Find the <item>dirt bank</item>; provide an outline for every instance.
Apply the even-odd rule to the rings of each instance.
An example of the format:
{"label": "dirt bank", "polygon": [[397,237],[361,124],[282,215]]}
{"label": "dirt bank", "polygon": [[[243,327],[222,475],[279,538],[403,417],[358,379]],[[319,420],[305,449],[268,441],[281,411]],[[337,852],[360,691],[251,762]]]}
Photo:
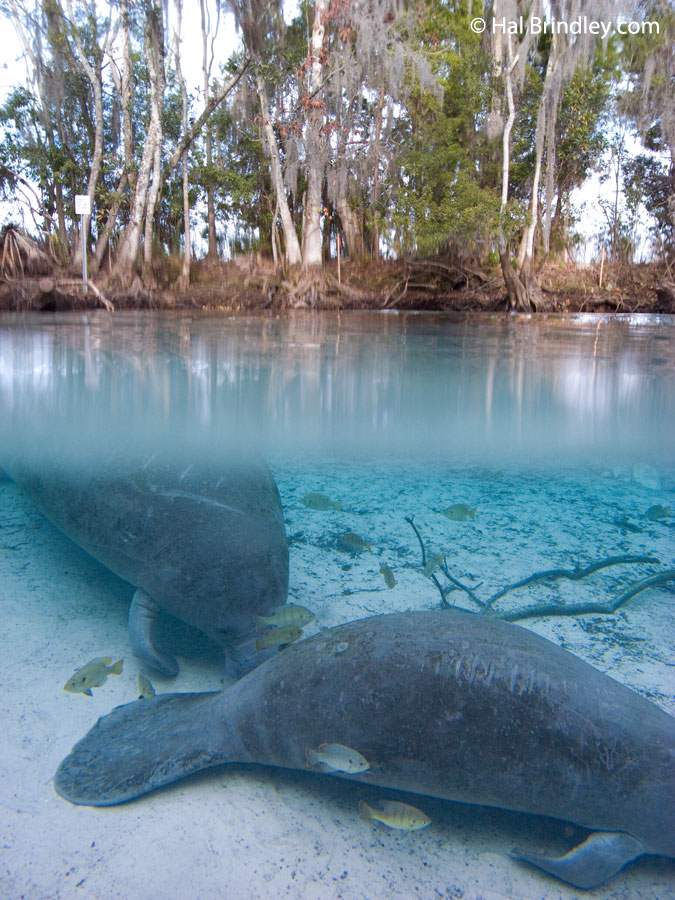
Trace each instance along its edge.
{"label": "dirt bank", "polygon": [[[507,310],[505,287],[500,271],[456,264],[440,259],[370,263],[359,265],[345,264],[339,274],[333,262],[319,276],[291,279],[275,273],[271,265],[243,258],[226,262],[197,262],[193,268],[193,281],[188,292],[179,293],[171,283],[174,266],[168,261],[155,267],[156,286],[149,290],[138,281],[128,290],[107,286],[105,276],[90,282],[86,295],[74,273],[61,271],[0,281],[0,309],[56,311],[94,308],[135,309],[213,309],[251,313],[298,308],[337,309],[372,309],[497,312]],[[631,312],[675,314],[675,286],[665,270],[652,264],[617,268],[605,266],[601,284],[599,267],[549,263],[538,273],[544,300],[542,312]]]}

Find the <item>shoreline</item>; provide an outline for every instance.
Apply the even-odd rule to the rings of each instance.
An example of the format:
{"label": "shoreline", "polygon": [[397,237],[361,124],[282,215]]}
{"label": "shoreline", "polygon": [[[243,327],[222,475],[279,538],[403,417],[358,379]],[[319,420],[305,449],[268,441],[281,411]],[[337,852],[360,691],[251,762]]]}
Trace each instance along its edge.
{"label": "shoreline", "polygon": [[[233,261],[212,263],[205,260],[194,264],[194,279],[188,292],[181,293],[172,286],[170,260],[156,266],[153,287],[144,287],[138,278],[130,288],[107,287],[105,277],[90,282],[90,290],[85,295],[72,273],[64,272],[0,282],[0,311],[35,311],[54,312],[104,308],[119,310],[149,309],[159,311],[196,309],[254,314],[284,312],[296,309],[349,311],[353,310],[410,312],[509,313],[506,290],[499,271],[468,270],[434,261],[370,263],[358,266],[346,264],[339,283],[332,264],[308,280],[303,275],[297,283],[286,280],[267,263],[242,258]],[[650,264],[635,265],[608,276],[601,288],[595,266],[550,265],[539,272],[543,303],[535,313],[675,314],[675,287],[658,267]]]}

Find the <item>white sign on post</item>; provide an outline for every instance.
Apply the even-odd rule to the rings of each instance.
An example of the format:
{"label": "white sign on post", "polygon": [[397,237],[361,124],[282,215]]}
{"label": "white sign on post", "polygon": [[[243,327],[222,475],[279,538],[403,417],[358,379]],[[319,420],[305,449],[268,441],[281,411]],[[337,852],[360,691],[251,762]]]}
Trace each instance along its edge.
{"label": "white sign on post", "polygon": [[75,195],[75,211],[77,215],[91,215],[91,203],[88,195]]}
{"label": "white sign on post", "polygon": [[82,217],[81,222],[81,238],[82,270],[83,294],[87,294],[87,283],[88,279],[87,270],[86,239],[84,225],[85,221],[84,216],[91,216],[91,203],[88,195],[75,195],[75,212]]}

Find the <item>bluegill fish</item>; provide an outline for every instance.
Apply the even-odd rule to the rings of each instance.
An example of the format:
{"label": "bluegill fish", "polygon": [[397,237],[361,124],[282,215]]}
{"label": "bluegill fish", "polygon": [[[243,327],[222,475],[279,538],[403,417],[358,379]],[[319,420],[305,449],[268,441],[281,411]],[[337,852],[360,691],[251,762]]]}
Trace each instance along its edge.
{"label": "bluegill fish", "polygon": [[341,772],[352,774],[363,772],[370,768],[368,761],[356,750],[337,743],[323,743],[315,750],[311,748],[306,748],[306,756],[307,764],[311,766],[322,766],[326,771]]}
{"label": "bluegill fish", "polygon": [[476,517],[477,507],[471,508],[464,504],[454,504],[443,510],[442,514],[452,521],[466,521],[467,518],[475,519]]}
{"label": "bluegill fish", "polygon": [[657,521],[660,519],[670,517],[672,510],[671,506],[655,505],[649,508],[645,513],[645,517],[651,521]]}
{"label": "bluegill fish", "polygon": [[323,511],[331,509],[338,511],[341,511],[342,507],[340,501],[331,501],[328,497],[321,493],[309,493],[303,497],[301,501],[303,505],[312,510]]}
{"label": "bluegill fish", "polygon": [[434,572],[438,567],[442,566],[445,561],[445,555],[441,553],[437,553],[429,556],[423,570],[424,577],[430,578]]}
{"label": "bluegill fish", "polygon": [[155,696],[155,690],[152,684],[146,676],[141,672],[138,677],[139,700],[144,699],[149,699]]}
{"label": "bluegill fish", "polygon": [[273,650],[294,642],[302,635],[302,629],[293,625],[289,625],[277,628],[273,628],[265,632],[255,643],[256,652],[264,649]]}
{"label": "bluegill fish", "polygon": [[340,536],[339,541],[343,548],[352,551],[372,550],[372,543],[365,540],[355,533],[347,532]]}
{"label": "bluegill fish", "polygon": [[382,801],[381,805],[382,809],[378,810],[361,800],[359,803],[360,819],[368,821],[374,820],[394,829],[408,831],[419,830],[429,825],[431,820],[424,812],[411,805],[396,801]]}
{"label": "bluegill fish", "polygon": [[395,587],[396,581],[393,573],[390,567],[384,564],[380,565],[379,573],[383,575],[387,587],[391,589]]}
{"label": "bluegill fish", "polygon": [[254,619],[258,626],[268,626],[272,628],[276,628],[288,626],[296,626],[300,628],[310,623],[315,619],[315,615],[308,609],[299,605],[291,604],[285,604],[275,608],[269,616],[254,616]]}
{"label": "bluegill fish", "polygon": [[64,690],[71,693],[82,693],[93,697],[91,688],[103,685],[111,674],[118,675],[122,674],[123,658],[111,665],[112,660],[109,656],[93,659],[75,672],[68,680],[64,686]]}

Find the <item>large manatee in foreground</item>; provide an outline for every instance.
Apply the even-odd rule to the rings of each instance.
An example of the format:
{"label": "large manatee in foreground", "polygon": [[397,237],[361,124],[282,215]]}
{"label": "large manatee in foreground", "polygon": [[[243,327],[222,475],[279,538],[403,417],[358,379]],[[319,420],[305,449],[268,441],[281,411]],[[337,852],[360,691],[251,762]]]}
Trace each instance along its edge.
{"label": "large manatee in foreground", "polygon": [[592,829],[590,838],[560,860],[519,851],[518,856],[583,889],[602,884],[631,859],[646,853],[675,857],[675,719],[653,704],[547,640],[519,626],[456,610],[381,615],[336,627],[287,648],[221,693],[169,694],[119,707],[99,721],[60,764],[54,781],[57,792],[75,804],[108,805],[124,802],[204,768],[230,762],[254,763],[308,770],[307,750],[333,741],[359,751],[371,765],[367,772],[340,777],[458,801],[556,817]]}
{"label": "large manatee in foreground", "polygon": [[129,629],[133,651],[146,665],[167,675],[177,674],[178,663],[154,644],[153,626],[161,609],[202,631],[227,648],[236,665],[249,656],[255,633],[254,615],[265,615],[274,607],[286,602],[288,583],[288,549],[279,494],[271,474],[262,460],[225,457],[220,462],[163,454],[64,454],[57,457],[48,453],[22,452],[4,463],[4,468],[48,519],[89,554],[136,588],[130,608]]}

